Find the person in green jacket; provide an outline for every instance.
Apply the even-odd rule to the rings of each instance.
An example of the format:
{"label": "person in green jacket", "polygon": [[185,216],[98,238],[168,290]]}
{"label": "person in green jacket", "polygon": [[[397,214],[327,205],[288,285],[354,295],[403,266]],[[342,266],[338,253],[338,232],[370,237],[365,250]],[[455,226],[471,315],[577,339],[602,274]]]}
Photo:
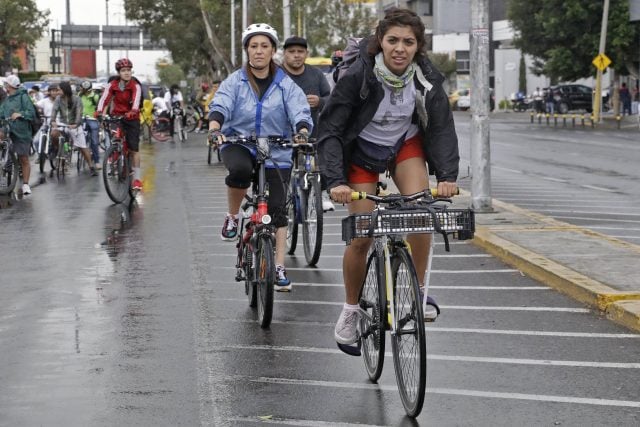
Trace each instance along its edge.
{"label": "person in green jacket", "polygon": [[[29,185],[30,171],[29,157],[32,135],[30,120],[34,118],[35,111],[32,102],[24,88],[20,88],[20,81],[18,77],[14,75],[10,75],[5,80],[4,87],[8,95],[4,102],[0,106],[0,119],[8,120],[10,128],[10,136],[13,142],[13,150],[18,156],[21,163],[23,184],[22,189],[24,197],[32,193]],[[0,138],[4,138],[4,134],[0,130]]]}

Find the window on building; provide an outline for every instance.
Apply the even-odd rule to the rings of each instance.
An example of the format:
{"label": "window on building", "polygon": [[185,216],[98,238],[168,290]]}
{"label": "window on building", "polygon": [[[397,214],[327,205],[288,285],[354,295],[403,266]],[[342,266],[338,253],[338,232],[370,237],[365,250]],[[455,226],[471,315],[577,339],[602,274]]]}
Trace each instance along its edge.
{"label": "window on building", "polygon": [[413,11],[419,16],[433,16],[433,0],[407,0],[407,8]]}
{"label": "window on building", "polygon": [[470,51],[456,51],[456,68],[458,73],[470,73]]}

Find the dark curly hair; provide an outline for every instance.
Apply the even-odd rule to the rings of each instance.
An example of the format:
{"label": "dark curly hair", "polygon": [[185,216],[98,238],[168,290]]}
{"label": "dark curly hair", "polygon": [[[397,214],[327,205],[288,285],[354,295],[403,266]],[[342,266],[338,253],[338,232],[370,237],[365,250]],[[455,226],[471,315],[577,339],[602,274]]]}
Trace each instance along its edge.
{"label": "dark curly hair", "polygon": [[384,36],[391,27],[399,26],[410,27],[415,35],[418,46],[415,59],[418,60],[427,57],[426,48],[425,27],[420,17],[414,12],[408,9],[392,7],[386,11],[384,18],[378,22],[375,32],[375,36],[370,39],[367,47],[369,55],[374,56],[382,51],[381,43]]}

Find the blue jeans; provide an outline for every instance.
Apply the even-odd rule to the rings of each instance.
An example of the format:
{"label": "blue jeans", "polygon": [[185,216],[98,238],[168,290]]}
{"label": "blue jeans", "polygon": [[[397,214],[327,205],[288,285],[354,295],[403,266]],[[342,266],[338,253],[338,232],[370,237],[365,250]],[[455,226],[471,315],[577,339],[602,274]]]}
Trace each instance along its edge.
{"label": "blue jeans", "polygon": [[98,137],[99,124],[97,120],[86,119],[86,122],[88,130],[87,135],[87,143],[88,147],[90,147],[94,164],[100,163],[99,148],[99,135]]}

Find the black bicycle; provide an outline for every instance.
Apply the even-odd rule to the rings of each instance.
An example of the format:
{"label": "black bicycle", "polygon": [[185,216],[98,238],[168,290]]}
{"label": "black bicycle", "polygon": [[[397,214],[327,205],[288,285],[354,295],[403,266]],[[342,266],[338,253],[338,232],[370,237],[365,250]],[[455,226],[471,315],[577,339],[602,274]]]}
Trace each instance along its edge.
{"label": "black bicycle", "polygon": [[225,143],[248,145],[256,147],[256,155],[251,195],[247,194],[241,208],[242,213],[238,229],[236,273],[235,281],[245,281],[245,292],[252,308],[257,308],[259,324],[266,329],[270,324],[272,319],[274,296],[274,284],[276,280],[275,255],[275,240],[276,228],[271,222],[271,218],[268,212],[266,173],[265,161],[270,158],[270,146],[277,145],[284,147],[294,147],[298,145],[278,136],[268,137],[242,137],[228,138]]}
{"label": "black bicycle", "polygon": [[132,179],[132,156],[127,144],[126,136],[122,127],[122,117],[114,117],[104,117],[103,122],[107,129],[110,135],[110,145],[104,155],[102,172],[104,185],[108,195],[114,203],[122,203],[126,198],[128,194],[133,201],[138,192],[131,187]]}
{"label": "black bicycle", "polygon": [[0,120],[0,128],[2,129],[4,136],[2,140],[0,140],[0,194],[6,195],[11,193],[15,188],[20,171],[20,165],[16,154],[13,149],[13,142],[10,136],[10,128],[8,120]]}
{"label": "black bicycle", "polygon": [[[385,330],[390,332],[396,380],[403,405],[408,416],[415,417],[421,412],[424,402],[426,382],[426,345],[423,308],[427,301],[427,291],[431,266],[429,260],[423,292],[420,288],[409,245],[405,239],[406,234],[425,233],[441,233],[445,241],[445,250],[449,250],[448,234],[452,234],[460,240],[472,239],[475,227],[473,210],[467,209],[449,209],[447,205],[452,200],[433,198],[434,190],[427,190],[410,195],[392,194],[380,197],[356,191],[351,198],[357,200],[366,198],[375,202],[376,206],[370,214],[352,214],[342,220],[342,238],[348,244],[355,238],[374,238],[373,244],[366,263],[367,273],[363,284],[359,301],[360,310],[359,341],[355,347],[338,344],[341,350],[359,356],[361,347],[366,370],[371,381],[376,382],[381,376],[385,354]],[[433,259],[433,239],[429,259]]]}
{"label": "black bicycle", "polygon": [[316,145],[309,142],[305,144],[298,144],[294,150],[292,171],[291,173],[287,206],[288,217],[287,238],[287,248],[289,254],[294,254],[297,245],[299,225],[302,225],[302,233],[305,258],[309,266],[317,265],[321,250],[323,230],[323,214],[320,173],[316,168]]}
{"label": "black bicycle", "polygon": [[58,178],[64,178],[68,168],[72,160],[73,147],[73,143],[68,133],[69,128],[68,125],[62,124],[56,124],[59,133],[58,142],[54,161],[55,165],[56,174]]}

